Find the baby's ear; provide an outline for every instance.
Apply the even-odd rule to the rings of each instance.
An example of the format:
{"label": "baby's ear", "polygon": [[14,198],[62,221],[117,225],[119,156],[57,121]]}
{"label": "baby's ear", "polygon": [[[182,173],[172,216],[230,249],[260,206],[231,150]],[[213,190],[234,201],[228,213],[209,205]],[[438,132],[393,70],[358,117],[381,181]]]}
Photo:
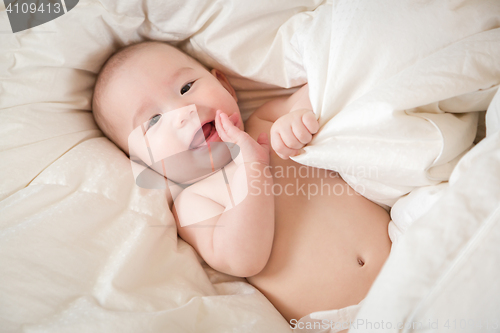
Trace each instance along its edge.
{"label": "baby's ear", "polygon": [[227,91],[232,95],[236,102],[238,101],[237,98],[234,88],[232,87],[224,73],[217,69],[212,69],[211,73],[214,75]]}

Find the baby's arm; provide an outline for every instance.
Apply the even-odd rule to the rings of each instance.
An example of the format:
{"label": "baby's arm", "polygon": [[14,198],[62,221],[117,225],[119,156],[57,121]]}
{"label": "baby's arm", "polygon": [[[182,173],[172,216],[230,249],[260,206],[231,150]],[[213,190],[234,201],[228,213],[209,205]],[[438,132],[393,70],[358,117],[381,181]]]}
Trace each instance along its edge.
{"label": "baby's arm", "polygon": [[[173,210],[178,224],[178,232],[183,239],[193,246],[208,264],[216,270],[235,276],[245,277],[254,275],[261,271],[266,265],[270,255],[274,234],[274,198],[272,194],[264,191],[264,187],[272,184],[272,178],[265,176],[270,172],[266,169],[269,164],[269,146],[267,135],[260,135],[257,142],[246,133],[240,130],[230,122],[225,114],[216,117],[216,125],[218,133],[223,141],[235,143],[240,147],[244,162],[238,165],[231,184],[231,189],[251,188],[255,191],[257,186],[262,187],[259,192],[249,191],[247,196],[234,207],[225,207],[202,194],[191,191],[183,191],[176,200]],[[200,222],[182,227],[182,216],[186,213],[193,219]],[[207,220],[206,216],[213,216]]]}

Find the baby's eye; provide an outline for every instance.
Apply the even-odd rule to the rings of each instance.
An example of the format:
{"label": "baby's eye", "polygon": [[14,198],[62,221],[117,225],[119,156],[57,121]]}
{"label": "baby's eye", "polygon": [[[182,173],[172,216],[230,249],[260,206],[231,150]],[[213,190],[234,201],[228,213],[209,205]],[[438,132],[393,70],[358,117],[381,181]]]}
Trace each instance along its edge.
{"label": "baby's eye", "polygon": [[153,126],[160,120],[161,116],[162,115],[158,114],[154,116],[149,120],[149,121],[147,125],[147,129],[151,128]]}
{"label": "baby's eye", "polygon": [[183,86],[180,91],[181,95],[182,95],[189,91],[193,84],[194,84],[194,80],[193,82],[190,82]]}

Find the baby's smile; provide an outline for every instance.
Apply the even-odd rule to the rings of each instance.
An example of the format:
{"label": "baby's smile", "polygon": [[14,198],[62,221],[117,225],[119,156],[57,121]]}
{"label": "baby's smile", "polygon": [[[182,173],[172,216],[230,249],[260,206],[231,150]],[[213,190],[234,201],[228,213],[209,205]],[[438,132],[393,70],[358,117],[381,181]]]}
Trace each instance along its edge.
{"label": "baby's smile", "polygon": [[190,149],[194,149],[199,147],[203,145],[205,142],[208,143],[214,141],[220,141],[220,139],[217,133],[215,126],[215,121],[210,121],[205,123],[204,123],[200,129],[196,132],[190,145]]}
{"label": "baby's smile", "polygon": [[[205,143],[216,142],[220,142],[222,141],[218,134],[215,124],[215,119],[210,121],[210,120],[203,123],[201,127],[195,133],[190,145],[189,149],[195,149],[205,145]],[[229,116],[229,120],[238,128],[240,122],[239,118],[237,114],[233,114]]]}

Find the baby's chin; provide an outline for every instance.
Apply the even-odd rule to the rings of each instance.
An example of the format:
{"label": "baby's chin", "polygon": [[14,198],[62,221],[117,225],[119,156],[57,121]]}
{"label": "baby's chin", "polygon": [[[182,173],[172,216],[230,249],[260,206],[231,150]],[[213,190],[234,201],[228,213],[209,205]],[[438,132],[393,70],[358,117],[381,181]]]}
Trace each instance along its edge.
{"label": "baby's chin", "polygon": [[220,169],[213,171],[207,174],[194,179],[188,182],[176,183],[184,187],[186,187],[194,184],[207,178],[220,171]]}
{"label": "baby's chin", "polygon": [[184,186],[191,185],[204,179],[209,177],[229,164],[239,153],[239,146],[223,142],[217,134],[209,136],[209,140],[199,147],[193,148],[166,158],[162,162],[162,166],[165,170],[167,178],[176,183]]}

